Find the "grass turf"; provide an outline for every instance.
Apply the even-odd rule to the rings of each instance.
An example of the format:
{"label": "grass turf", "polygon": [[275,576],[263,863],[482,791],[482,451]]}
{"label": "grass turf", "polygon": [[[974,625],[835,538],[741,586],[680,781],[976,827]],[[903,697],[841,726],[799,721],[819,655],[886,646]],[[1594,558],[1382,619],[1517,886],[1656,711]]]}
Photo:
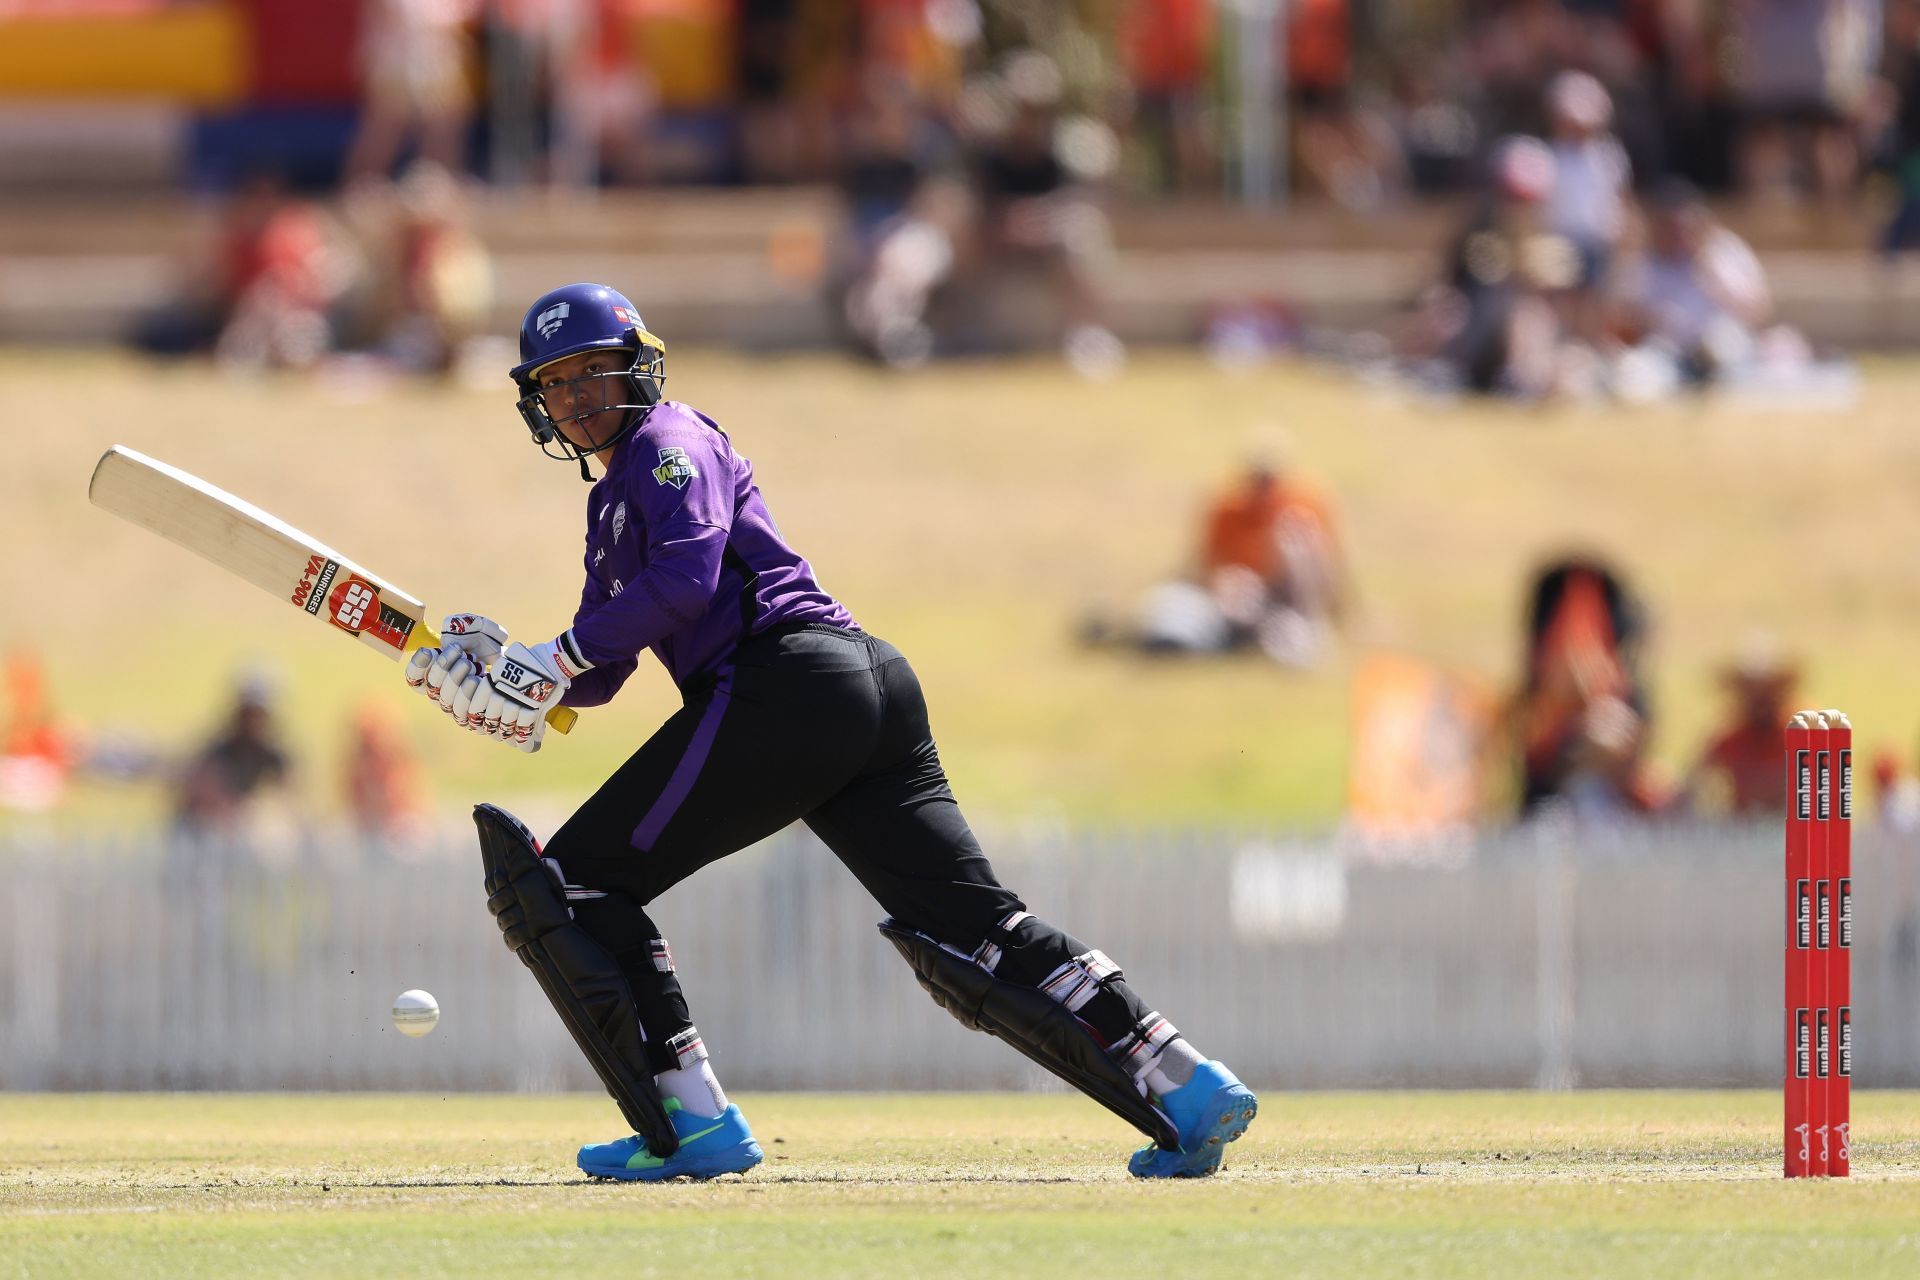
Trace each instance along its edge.
{"label": "grass turf", "polygon": [[[1408,651],[1503,689],[1516,676],[1523,585],[1530,566],[1572,546],[1603,549],[1649,602],[1657,761],[1679,772],[1722,709],[1715,670],[1747,630],[1765,626],[1806,660],[1805,700],[1853,710],[1864,762],[1885,747],[1909,750],[1920,709],[1910,638],[1919,630],[1920,437],[1910,429],[1920,362],[1871,363],[1862,405],[1843,415],[1686,403],[1641,410],[1418,405],[1297,365],[1229,377],[1192,354],[1144,354],[1114,383],[1088,386],[1048,360],[948,364],[893,377],[832,357],[769,357],[677,352],[671,388],[727,425],[756,468],[781,525],[865,624],[903,646],[922,676],[957,793],[976,815],[1085,821],[1328,821],[1343,809],[1351,664],[1371,646]],[[402,690],[397,673],[261,593],[86,505],[85,480],[101,449],[122,441],[202,474],[307,529],[425,598],[432,612],[477,607],[536,639],[565,626],[576,598],[583,485],[529,448],[501,381],[492,391],[407,383],[365,399],[323,376],[224,381],[203,365],[154,366],[114,354],[60,353],[62,378],[83,387],[56,429],[15,431],[0,487],[14,554],[0,559],[0,647],[33,646],[49,661],[60,710],[91,729],[183,749],[217,720],[236,664],[262,659],[280,670],[309,810],[334,811],[347,711],[365,701],[386,707],[424,758],[436,801],[452,811],[482,796],[563,815],[676,704],[649,662],[616,704],[586,716],[575,736],[531,759],[450,731]],[[1188,562],[1206,496],[1277,431],[1289,454],[1339,496],[1362,599],[1352,639],[1322,671],[1292,676],[1258,659],[1170,664],[1077,648],[1074,623],[1092,602],[1123,605]],[[86,789],[66,821],[148,818],[164,807],[156,791]],[[0,388],[31,405],[45,356],[0,352]]]}
{"label": "grass turf", "polygon": [[1272,1095],[1223,1176],[1195,1184],[1136,1183],[1121,1171],[1130,1134],[1091,1103],[1059,1095],[771,1095],[743,1098],[770,1158],[754,1173],[709,1184],[619,1185],[584,1182],[571,1166],[572,1142],[611,1136],[618,1122],[606,1101],[581,1097],[0,1095],[0,1276],[428,1275],[433,1276],[970,1276],[1109,1274],[1135,1269],[1183,1275],[1394,1277],[1572,1276],[1912,1276],[1920,1252],[1920,1094],[1860,1093],[1854,1180],[1790,1183],[1778,1177],[1777,1097],[1770,1093],[1637,1093]]}

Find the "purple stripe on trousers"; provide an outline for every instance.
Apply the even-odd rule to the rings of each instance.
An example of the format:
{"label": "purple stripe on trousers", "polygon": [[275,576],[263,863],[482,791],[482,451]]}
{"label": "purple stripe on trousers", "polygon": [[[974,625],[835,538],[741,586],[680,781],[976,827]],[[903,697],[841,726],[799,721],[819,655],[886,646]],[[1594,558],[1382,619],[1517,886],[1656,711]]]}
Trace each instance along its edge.
{"label": "purple stripe on trousers", "polygon": [[696,728],[688,746],[661,793],[634,830],[632,838],[633,846],[643,851],[649,850],[687,797],[705,764],[715,740],[720,722],[730,701],[731,669],[718,680],[711,699]]}

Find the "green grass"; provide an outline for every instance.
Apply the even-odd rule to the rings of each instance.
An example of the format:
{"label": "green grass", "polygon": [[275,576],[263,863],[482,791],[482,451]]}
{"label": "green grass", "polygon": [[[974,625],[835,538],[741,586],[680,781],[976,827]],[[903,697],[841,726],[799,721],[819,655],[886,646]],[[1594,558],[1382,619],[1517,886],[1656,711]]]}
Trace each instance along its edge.
{"label": "green grass", "polygon": [[[1807,660],[1806,701],[1853,710],[1865,760],[1887,746],[1907,750],[1920,724],[1920,671],[1910,659],[1920,612],[1920,435],[1910,430],[1920,363],[1871,364],[1862,407],[1841,417],[1685,404],[1642,411],[1420,406],[1297,366],[1227,377],[1194,356],[1145,354],[1115,383],[1090,387],[1048,360],[945,365],[893,378],[836,359],[676,353],[673,390],[718,417],[754,461],[778,520],[860,619],[907,650],[927,686],[944,754],[963,802],[982,817],[1084,821],[1329,821],[1343,808],[1348,674],[1369,647],[1406,650],[1505,688],[1515,677],[1522,589],[1529,566],[1567,547],[1600,547],[1616,559],[1651,604],[1657,761],[1679,771],[1720,711],[1714,669],[1748,629],[1766,627]],[[426,598],[433,612],[475,607],[536,638],[563,627],[576,597],[582,485],[529,448],[505,393],[406,385],[367,402],[342,399],[324,379],[220,380],[202,366],[152,367],[121,356],[63,354],[59,417],[18,416],[0,486],[11,554],[0,558],[0,646],[33,645],[49,658],[62,710],[83,725],[183,747],[214,722],[233,666],[257,658],[281,669],[312,810],[334,809],[343,717],[364,700],[387,705],[427,762],[438,802],[451,810],[483,797],[563,814],[675,704],[662,676],[646,668],[617,703],[532,760],[452,731],[403,693],[396,673],[248,587],[85,505],[84,482],[99,451],[120,440],[206,475],[320,536]],[[1292,676],[1258,660],[1168,665],[1075,648],[1072,625],[1090,603],[1124,604],[1186,562],[1206,495],[1273,432],[1340,496],[1365,607],[1349,644],[1322,672]],[[158,792],[89,788],[67,821],[127,820],[159,810]],[[22,410],[45,403],[35,355],[0,353],[0,386]]]}
{"label": "green grass", "polygon": [[1042,1273],[1382,1277],[1631,1277],[1912,1276],[1920,1252],[1920,1094],[1865,1092],[1856,1097],[1857,1175],[1849,1182],[1788,1182],[1778,1177],[1777,1096],[1770,1093],[1272,1094],[1222,1177],[1192,1184],[1138,1184],[1121,1172],[1130,1132],[1091,1104],[1070,1096],[764,1096],[744,1098],[769,1159],[745,1178],[655,1187],[585,1183],[571,1166],[572,1144],[618,1130],[610,1104],[585,1097],[0,1095],[0,1276],[418,1275],[423,1276],[999,1276]]}

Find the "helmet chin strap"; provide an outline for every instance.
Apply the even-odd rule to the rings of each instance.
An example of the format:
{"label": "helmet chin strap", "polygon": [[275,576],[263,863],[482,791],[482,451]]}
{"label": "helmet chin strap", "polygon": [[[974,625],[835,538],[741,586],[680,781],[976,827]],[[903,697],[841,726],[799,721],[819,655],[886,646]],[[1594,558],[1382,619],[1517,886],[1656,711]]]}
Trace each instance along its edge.
{"label": "helmet chin strap", "polygon": [[582,451],[575,445],[574,450],[583,482],[593,484],[593,479],[587,463],[588,456],[596,456],[614,447],[628,435],[634,420],[635,410],[627,410],[628,421],[619,428],[608,443],[599,445],[590,451]]}

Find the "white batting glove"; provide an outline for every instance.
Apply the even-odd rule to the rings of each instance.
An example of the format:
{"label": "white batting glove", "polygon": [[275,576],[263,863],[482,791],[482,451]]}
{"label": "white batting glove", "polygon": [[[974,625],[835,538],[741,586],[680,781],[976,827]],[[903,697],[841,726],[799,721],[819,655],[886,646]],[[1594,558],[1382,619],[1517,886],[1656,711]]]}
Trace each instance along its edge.
{"label": "white batting glove", "polygon": [[466,674],[457,685],[449,684],[447,700],[442,707],[457,724],[471,731],[481,732],[482,717],[489,695],[489,685],[484,671],[475,668]]}
{"label": "white batting glove", "polygon": [[471,613],[448,614],[443,620],[440,631],[442,647],[455,647],[472,657],[478,666],[485,667],[500,655],[508,641],[508,634],[505,627],[484,616]]}
{"label": "white batting glove", "polygon": [[427,693],[426,685],[430,668],[438,653],[437,648],[422,648],[413,651],[403,669],[403,675],[409,688],[422,693]]}
{"label": "white batting glove", "polygon": [[[501,653],[507,641],[507,632],[503,626],[481,615],[461,613],[447,615],[441,626],[440,647],[415,650],[404,669],[404,677],[409,687],[428,696],[462,723],[466,724],[464,703],[456,710],[455,704],[463,686],[470,686],[484,667]],[[463,656],[469,663],[463,674],[455,676],[454,672]],[[467,700],[471,701],[472,691],[469,687]]]}
{"label": "white batting glove", "polygon": [[544,643],[532,649],[516,642],[508,646],[486,675],[488,689],[478,731],[530,753],[538,750],[544,735],[546,710],[558,704],[575,676],[592,666],[565,642],[571,638],[563,636],[560,640]]}
{"label": "white batting glove", "polygon": [[422,693],[450,712],[453,695],[459,684],[477,672],[476,663],[456,647],[444,646],[439,648],[422,648],[413,654],[404,670],[406,681],[410,688]]}

